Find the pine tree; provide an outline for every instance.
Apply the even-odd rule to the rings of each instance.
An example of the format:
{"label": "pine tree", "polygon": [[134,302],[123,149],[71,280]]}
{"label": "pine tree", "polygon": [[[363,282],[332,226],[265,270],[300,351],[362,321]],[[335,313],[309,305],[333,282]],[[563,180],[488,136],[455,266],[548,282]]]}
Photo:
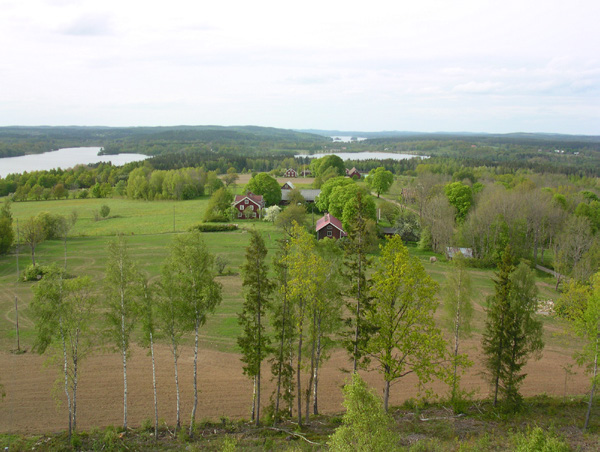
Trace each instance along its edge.
{"label": "pine tree", "polygon": [[291,416],[294,397],[294,372],[293,365],[295,330],[295,323],[290,303],[288,257],[289,251],[288,240],[284,239],[280,244],[280,250],[273,260],[276,282],[279,288],[271,305],[271,321],[277,346],[270,361],[272,374],[277,382],[273,396],[274,412],[274,423],[278,422],[280,418],[280,399],[285,403],[287,416]]}
{"label": "pine tree", "polygon": [[514,267],[511,249],[508,245],[504,251],[495,281],[495,294],[488,298],[487,318],[482,342],[482,346],[485,357],[484,361],[494,392],[494,406],[498,405],[498,393],[503,394],[505,408],[511,411],[519,409],[522,399],[518,390],[526,375],[520,372],[531,355],[538,356],[544,346],[542,338],[542,323],[535,318],[537,289],[534,276],[525,264],[521,263],[518,267]]}
{"label": "pine tree", "polygon": [[238,316],[238,320],[243,330],[242,334],[238,339],[238,344],[242,351],[242,361],[246,364],[243,368],[244,373],[253,379],[255,397],[253,401],[253,411],[255,423],[258,427],[260,420],[261,392],[261,368],[263,360],[269,355],[271,339],[267,336],[265,326],[266,320],[266,312],[270,304],[270,296],[275,286],[268,277],[268,267],[266,263],[267,250],[263,238],[256,230],[251,230],[250,245],[246,248],[246,263],[242,266],[243,286],[245,290],[245,300],[242,311]]}

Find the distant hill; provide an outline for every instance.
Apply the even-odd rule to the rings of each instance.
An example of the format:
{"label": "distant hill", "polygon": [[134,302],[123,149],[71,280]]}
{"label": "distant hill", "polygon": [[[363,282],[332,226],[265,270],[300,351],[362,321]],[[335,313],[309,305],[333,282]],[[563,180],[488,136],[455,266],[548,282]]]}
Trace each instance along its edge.
{"label": "distant hill", "polygon": [[29,127],[14,126],[10,127],[0,127],[0,157],[5,157],[46,152],[64,147],[99,146],[104,148],[106,153],[134,152],[150,155],[156,155],[166,152],[172,152],[200,145],[210,146],[225,145],[252,148],[259,146],[267,148],[297,149],[316,144],[325,143],[330,140],[320,135],[285,129],[253,126],[234,126],[230,127],[209,125],[204,126],[140,127],[82,127],[76,126],[54,127],[49,126]]}

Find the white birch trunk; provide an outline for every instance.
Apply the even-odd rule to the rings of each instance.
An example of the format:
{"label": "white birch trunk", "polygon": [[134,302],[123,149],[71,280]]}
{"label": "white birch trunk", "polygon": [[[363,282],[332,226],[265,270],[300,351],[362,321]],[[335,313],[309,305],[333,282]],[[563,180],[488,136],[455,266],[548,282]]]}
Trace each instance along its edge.
{"label": "white birch trunk", "polygon": [[193,375],[194,400],[191,417],[191,421],[189,429],[189,436],[192,437],[193,435],[193,430],[195,422],[195,418],[198,400],[197,381],[197,368],[198,346],[199,322],[198,315],[196,315],[195,330],[194,358]]}
{"label": "white birch trunk", "polygon": [[158,419],[157,398],[157,388],[156,381],[155,362],[153,342],[153,336],[150,331],[150,346],[152,362],[153,389],[154,397],[155,424],[155,441],[158,437]]}

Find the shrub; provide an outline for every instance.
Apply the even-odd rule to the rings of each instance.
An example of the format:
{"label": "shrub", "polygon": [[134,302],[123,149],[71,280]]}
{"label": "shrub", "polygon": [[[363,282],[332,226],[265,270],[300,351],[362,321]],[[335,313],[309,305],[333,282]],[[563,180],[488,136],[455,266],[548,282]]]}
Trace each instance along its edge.
{"label": "shrub", "polygon": [[46,274],[48,273],[49,269],[47,266],[37,265],[29,265],[23,272],[22,277],[24,281],[36,281],[42,278]]}
{"label": "shrub", "polygon": [[99,212],[101,217],[103,218],[107,218],[110,213],[110,207],[107,205],[102,205]]}
{"label": "shrub", "polygon": [[343,418],[342,425],[330,436],[328,444],[331,451],[348,451],[397,450],[398,446],[397,442],[398,436],[391,430],[393,423],[392,418],[384,411],[381,400],[370,390],[358,374],[353,374],[352,382],[344,387],[344,405],[347,410]]}
{"label": "shrub", "polygon": [[197,230],[201,232],[224,232],[237,230],[238,226],[235,224],[213,224],[199,223],[189,228],[190,231]]}
{"label": "shrub", "polygon": [[551,432],[547,432],[536,426],[525,434],[520,434],[515,436],[515,452],[567,452],[571,450],[568,444],[558,438]]}

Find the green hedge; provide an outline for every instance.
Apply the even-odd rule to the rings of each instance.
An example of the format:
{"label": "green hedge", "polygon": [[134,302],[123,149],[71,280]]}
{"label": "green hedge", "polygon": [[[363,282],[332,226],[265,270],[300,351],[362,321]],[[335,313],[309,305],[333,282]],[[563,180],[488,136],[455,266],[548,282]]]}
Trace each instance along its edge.
{"label": "green hedge", "polygon": [[189,229],[190,231],[195,230],[202,232],[220,232],[233,231],[238,229],[238,224],[228,224],[200,223],[193,226]]}

